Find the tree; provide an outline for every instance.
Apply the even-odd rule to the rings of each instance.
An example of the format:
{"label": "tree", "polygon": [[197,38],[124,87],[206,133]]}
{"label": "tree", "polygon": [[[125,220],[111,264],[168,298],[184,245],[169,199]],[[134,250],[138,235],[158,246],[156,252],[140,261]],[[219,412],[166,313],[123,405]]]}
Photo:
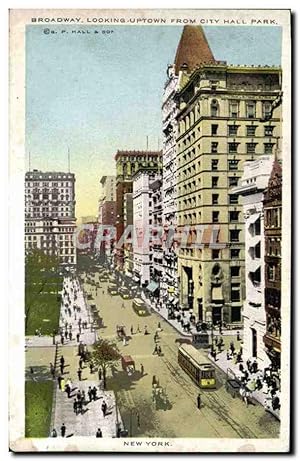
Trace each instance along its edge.
{"label": "tree", "polygon": [[106,371],[109,366],[113,365],[116,361],[120,359],[121,356],[119,352],[118,348],[116,344],[105,339],[99,339],[93,346],[92,361],[99,371],[101,369],[103,377],[104,389],[106,389]]}

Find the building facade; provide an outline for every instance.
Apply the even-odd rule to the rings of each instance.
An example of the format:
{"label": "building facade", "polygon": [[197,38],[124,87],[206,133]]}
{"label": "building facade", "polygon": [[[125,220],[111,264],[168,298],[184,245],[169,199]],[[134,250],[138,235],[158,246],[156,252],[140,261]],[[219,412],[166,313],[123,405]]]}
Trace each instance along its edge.
{"label": "building facade", "polygon": [[[156,243],[152,242],[153,231],[154,227],[154,220],[161,219],[161,211],[159,219],[154,210],[158,211],[159,206],[161,210],[161,201],[154,200],[157,195],[157,189],[161,182],[161,173],[158,173],[156,169],[145,168],[138,171],[133,178],[133,224],[135,232],[135,237],[133,243],[133,269],[135,279],[139,281],[140,286],[147,287],[152,282],[156,281],[152,279],[154,267],[154,253],[157,259],[157,253],[161,256],[161,251],[158,251]],[[159,264],[156,270],[161,270],[161,264]],[[158,288],[157,281],[155,287]]]}
{"label": "building facade", "polygon": [[[202,43],[201,52],[196,65],[192,60],[186,64],[184,54],[181,50],[182,40],[179,45],[176,64],[179,77],[179,89],[176,94],[178,131],[177,142],[177,180],[178,228],[181,241],[185,225],[189,227],[189,244],[184,248],[180,248],[178,255],[178,272],[180,284],[180,302],[182,306],[193,310],[198,320],[241,324],[242,301],[245,297],[244,250],[244,226],[241,202],[238,196],[230,194],[231,189],[236,186],[243,173],[243,168],[245,160],[254,160],[260,156],[272,154],[280,134],[281,114],[281,68],[265,66],[232,66],[222,61],[215,61],[203,33],[195,26],[193,34],[189,25],[189,34],[185,36],[184,50],[196,35],[198,44]],[[232,266],[240,266],[239,275],[232,276]],[[204,230],[201,236],[201,246],[195,244],[195,239],[199,244],[199,225]]]}
{"label": "building facade", "polygon": [[99,224],[108,225],[115,225],[116,217],[116,176],[102,176],[100,180],[101,187],[101,191],[100,195],[98,213],[98,220]]}
{"label": "building facade", "polygon": [[62,266],[72,266],[76,264],[76,247],[74,246],[73,237],[76,228],[75,207],[75,175],[71,173],[59,172],[45,172],[34,170],[25,173],[25,251],[27,252],[35,248],[43,250],[46,254],[58,256]]}
{"label": "building facade", "polygon": [[[175,97],[178,81],[178,76],[175,72],[175,66],[168,66],[168,78],[164,89],[162,109],[163,125],[163,171],[162,194],[163,209],[162,210],[162,223],[166,233],[176,231],[177,221],[176,179],[175,173],[177,168],[176,164],[177,160],[176,151],[177,124],[176,119],[176,106]],[[177,303],[179,299],[178,286],[177,257],[175,241],[163,247],[161,278],[160,287],[160,296],[167,302],[170,300]]]}
{"label": "building facade", "polygon": [[[138,169],[148,167],[161,167],[161,151],[122,151],[118,150],[115,156],[116,166],[116,240],[119,242],[124,233],[125,229],[133,224],[132,217],[130,200],[132,200],[133,184],[133,177],[138,170]],[[124,251],[125,251],[124,245],[120,245],[115,248],[115,266],[119,271],[124,271],[125,255]],[[133,265],[132,254],[132,248],[127,246],[126,251],[127,265],[127,269]]]}
{"label": "building facade", "polygon": [[[116,226],[116,177],[111,175],[109,176],[106,175],[101,177],[100,182],[101,187],[98,211],[98,222],[100,226]],[[104,239],[96,240],[96,245],[95,252],[98,257],[100,262],[109,266],[113,266],[113,248],[115,241],[112,232],[107,229],[103,229]],[[112,239],[105,240],[110,235]]]}
{"label": "building facade", "polygon": [[281,344],[281,261],[282,205],[282,169],[279,162],[275,160],[267,189],[264,196],[265,240],[265,299],[266,321],[266,331],[264,337],[264,341],[267,353],[274,368],[280,370]]}
{"label": "building facade", "polygon": [[[233,193],[238,194],[242,197],[245,237],[245,289],[246,294],[243,306],[243,353],[244,361],[255,358],[258,363],[259,369],[263,369],[269,366],[270,361],[265,351],[264,337],[266,330],[265,297],[265,246],[264,223],[263,196],[264,192],[267,187],[274,161],[274,156],[262,156],[254,161],[249,161],[244,163],[244,173],[237,187],[233,189]],[[239,276],[240,266],[231,265],[231,278]]]}

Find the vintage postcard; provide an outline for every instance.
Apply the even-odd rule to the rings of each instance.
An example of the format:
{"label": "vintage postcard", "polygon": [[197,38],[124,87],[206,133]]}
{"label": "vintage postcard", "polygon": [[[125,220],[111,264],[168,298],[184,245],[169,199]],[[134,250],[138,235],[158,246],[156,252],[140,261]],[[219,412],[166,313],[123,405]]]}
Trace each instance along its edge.
{"label": "vintage postcard", "polygon": [[290,10],[10,10],[10,324],[10,450],[17,452],[156,452],[169,453],[288,452],[290,448],[290,338],[291,298],[290,294],[291,164],[291,39]]}

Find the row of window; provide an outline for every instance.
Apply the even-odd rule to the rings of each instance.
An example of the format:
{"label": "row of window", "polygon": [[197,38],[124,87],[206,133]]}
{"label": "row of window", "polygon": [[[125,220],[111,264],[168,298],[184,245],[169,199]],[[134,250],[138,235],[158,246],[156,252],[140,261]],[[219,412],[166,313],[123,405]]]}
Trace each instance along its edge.
{"label": "row of window", "polygon": [[[221,114],[219,102],[215,99],[212,99],[210,106],[210,117],[228,116],[231,118],[236,118],[243,117],[251,119],[258,117],[257,105],[257,101],[253,100],[242,101],[234,100],[229,100],[228,114],[226,113]],[[179,128],[181,133],[190,128],[200,116],[200,106],[196,105],[195,111],[190,111],[189,115],[186,115],[184,119],[180,123]],[[269,119],[272,115],[272,105],[271,101],[263,101],[262,104],[262,117]],[[244,109],[242,103],[245,103]]]}
{"label": "row of window", "polygon": [[44,187],[49,188],[54,187],[71,187],[73,183],[71,182],[57,182],[47,181],[41,182],[35,181],[31,182],[27,180],[26,181],[26,187]]}
{"label": "row of window", "polygon": [[[201,252],[201,250],[198,250],[194,248],[181,248],[179,253],[183,256],[186,256],[195,257],[197,251]],[[221,258],[221,250],[219,249],[212,249],[211,252],[211,259],[214,260],[220,260]],[[240,249],[232,248],[230,250],[230,259],[240,259]],[[235,275],[231,275],[236,277],[239,276],[239,268],[238,270],[234,269],[233,272],[234,270]]]}
{"label": "row of window", "polygon": [[[256,146],[260,144],[257,142],[248,142],[244,144],[246,148],[244,153],[239,147],[240,145],[244,145],[239,142],[227,142],[227,152],[222,153],[236,154],[240,153],[241,154],[245,153],[250,154],[260,153],[267,154],[273,154],[273,146],[276,144],[271,142],[263,143],[263,152],[256,152]],[[189,152],[184,154],[180,159],[182,164],[187,163],[196,156],[194,148]],[[219,142],[211,142],[210,153],[214,154],[221,153],[219,150]],[[198,161],[198,165],[200,168],[200,161]],[[198,147],[200,153],[200,144]]]}

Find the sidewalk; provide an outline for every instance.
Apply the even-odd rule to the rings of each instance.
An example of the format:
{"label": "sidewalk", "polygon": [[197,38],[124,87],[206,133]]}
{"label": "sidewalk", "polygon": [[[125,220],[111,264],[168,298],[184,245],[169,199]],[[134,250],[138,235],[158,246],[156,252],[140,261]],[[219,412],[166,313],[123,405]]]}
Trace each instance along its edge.
{"label": "sidewalk", "polygon": [[[153,304],[151,302],[146,296],[143,291],[141,296],[145,303],[154,311],[158,314],[184,337],[192,339],[192,335],[198,333],[194,325],[191,328],[190,333],[184,330],[180,322],[175,319],[168,319],[168,310],[164,305],[162,308],[158,308]],[[229,336],[236,336],[237,330],[229,330],[222,328],[222,335]],[[218,337],[220,333],[218,329],[214,329],[213,335]],[[189,314],[187,311],[186,315],[186,319],[188,319]],[[211,335],[211,330],[207,330],[208,334]]]}
{"label": "sidewalk", "polygon": [[[80,335],[79,341],[80,341],[87,345],[94,344],[96,337],[96,333],[92,327],[93,319],[89,304],[85,300],[83,291],[78,280],[73,280],[66,277],[63,284],[62,296],[62,300],[59,325],[60,329],[63,333],[64,337],[64,345],[72,346],[76,346],[78,342],[76,337],[79,332]],[[66,338],[65,333],[66,329],[68,333],[72,331],[72,339]],[[56,341],[61,344],[61,335],[56,335]],[[85,322],[87,323],[86,328],[82,328]]]}
{"label": "sidewalk", "polygon": [[[99,381],[90,381],[86,380],[73,382],[72,396],[68,398],[67,393],[56,388],[56,400],[54,420],[53,426],[56,430],[59,436],[62,423],[66,425],[66,437],[77,436],[88,436],[95,437],[97,429],[101,429],[103,437],[116,437],[116,423],[121,422],[121,429],[123,429],[122,422],[119,410],[116,410],[116,403],[113,391],[103,391],[99,389]],[[85,392],[87,401],[83,408],[83,414],[74,415],[73,404],[78,389]],[[88,402],[88,390],[89,386],[97,388],[97,401]],[[103,400],[107,403],[107,414],[104,418],[101,408]],[[50,430],[54,429],[51,426]]]}
{"label": "sidewalk", "polygon": [[[233,358],[227,360],[227,353],[226,349],[217,355],[217,360],[215,361],[212,356],[208,353],[208,358],[212,361],[214,365],[221,369],[226,374],[229,368],[232,371],[239,381],[242,375],[239,369],[239,364],[241,363],[244,365],[244,369],[247,369],[246,363],[243,361],[238,363],[234,363]],[[262,370],[258,370],[257,373],[250,373],[249,379],[247,383],[247,387],[251,392],[251,397],[260,404],[266,408],[266,400],[272,399],[271,398],[268,393],[264,393],[263,389],[257,390],[251,390],[255,388],[255,382],[258,376],[262,380],[263,373]],[[274,411],[271,409],[268,410],[278,419],[280,419],[280,411]]]}

